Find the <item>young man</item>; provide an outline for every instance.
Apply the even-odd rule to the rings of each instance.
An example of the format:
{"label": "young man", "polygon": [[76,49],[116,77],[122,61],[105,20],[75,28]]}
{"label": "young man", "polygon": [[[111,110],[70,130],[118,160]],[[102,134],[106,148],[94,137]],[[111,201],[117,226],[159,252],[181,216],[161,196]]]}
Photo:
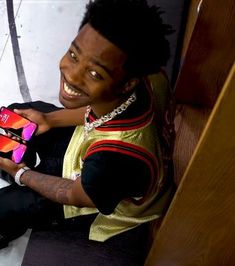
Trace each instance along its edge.
{"label": "young man", "polygon": [[[164,117],[166,108],[162,108],[162,114],[157,113],[155,121],[153,94],[147,75],[159,72],[161,66],[165,64],[169,56],[169,45],[164,36],[172,31],[168,25],[163,24],[157,8],[148,6],[145,0],[96,0],[89,3],[77,37],[73,40],[69,49],[60,62],[61,77],[59,99],[65,109],[56,109],[49,105],[37,102],[23,105],[23,107],[32,107],[37,110],[15,110],[20,114],[38,123],[39,127],[35,141],[41,161],[36,168],[27,169],[28,162],[16,164],[6,158],[0,158],[0,168],[14,177],[16,183],[0,190],[0,240],[3,246],[21,234],[29,227],[49,222],[92,214],[94,218],[90,226],[89,238],[98,241],[104,241],[114,236],[160,217],[165,210],[172,194],[172,181],[168,165],[171,161],[167,143],[169,139],[169,128],[165,127]],[[49,159],[53,157],[63,158],[63,173],[60,172],[60,165],[51,163]],[[166,105],[162,99],[161,107]],[[75,129],[67,126],[77,126]]]}

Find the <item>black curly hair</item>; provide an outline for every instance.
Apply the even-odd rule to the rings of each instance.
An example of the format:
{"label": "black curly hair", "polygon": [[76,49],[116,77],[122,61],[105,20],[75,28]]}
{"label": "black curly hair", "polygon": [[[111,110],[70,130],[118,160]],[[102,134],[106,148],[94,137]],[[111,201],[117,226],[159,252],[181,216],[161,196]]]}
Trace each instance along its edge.
{"label": "black curly hair", "polygon": [[103,36],[114,44],[126,53],[128,57],[125,67],[130,76],[142,76],[158,72],[161,66],[165,65],[170,55],[169,43],[166,39],[165,36],[173,32],[171,26],[163,23],[161,16],[162,12],[158,7],[154,6],[150,7],[145,0],[90,0],[86,7],[86,11],[80,26],[80,29],[86,24],[88,23]]}

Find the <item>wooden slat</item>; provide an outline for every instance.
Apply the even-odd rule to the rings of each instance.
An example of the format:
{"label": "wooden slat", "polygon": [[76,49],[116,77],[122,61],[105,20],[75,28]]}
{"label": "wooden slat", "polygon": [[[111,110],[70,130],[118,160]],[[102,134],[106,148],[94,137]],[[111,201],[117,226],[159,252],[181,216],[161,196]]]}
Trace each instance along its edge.
{"label": "wooden slat", "polygon": [[145,266],[188,266],[192,265],[215,266],[235,266],[235,65],[234,65],[219,97],[201,137],[198,145],[178,189],[174,199],[158,233],[153,245]]}
{"label": "wooden slat", "polygon": [[198,6],[201,0],[191,0],[188,14],[188,18],[185,32],[184,37],[182,52],[181,57],[182,55],[182,59],[184,58],[190,41],[195,24],[198,16]]}
{"label": "wooden slat", "polygon": [[213,107],[218,95],[221,90],[226,78],[235,58],[235,0],[203,0],[201,7],[185,58],[176,86],[176,94],[178,102],[192,104],[199,104],[205,106]]}
{"label": "wooden slat", "polygon": [[202,108],[197,106],[185,105],[177,105],[176,113],[175,118],[175,123],[176,137],[175,141],[173,157],[174,165],[174,179],[176,184],[179,185],[188,164],[190,160],[198,142],[202,132],[208,119],[211,109],[207,108]]}

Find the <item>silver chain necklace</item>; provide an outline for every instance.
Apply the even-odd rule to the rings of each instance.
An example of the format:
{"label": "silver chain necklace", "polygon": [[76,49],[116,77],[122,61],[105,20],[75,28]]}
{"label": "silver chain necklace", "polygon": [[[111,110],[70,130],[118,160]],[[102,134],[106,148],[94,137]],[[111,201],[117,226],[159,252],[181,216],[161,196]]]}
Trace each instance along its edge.
{"label": "silver chain necklace", "polygon": [[92,107],[88,106],[87,107],[84,119],[85,119],[84,130],[84,139],[86,139],[87,138],[90,131],[95,128],[98,127],[111,120],[118,115],[122,113],[135,101],[136,101],[136,95],[134,92],[126,101],[109,113],[106,114],[97,119],[89,124],[89,115]]}

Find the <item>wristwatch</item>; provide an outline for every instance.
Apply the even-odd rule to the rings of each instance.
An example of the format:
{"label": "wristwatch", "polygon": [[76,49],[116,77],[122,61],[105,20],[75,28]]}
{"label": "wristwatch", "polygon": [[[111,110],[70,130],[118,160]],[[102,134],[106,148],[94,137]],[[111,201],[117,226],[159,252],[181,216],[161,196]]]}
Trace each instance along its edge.
{"label": "wristwatch", "polygon": [[25,186],[24,184],[20,182],[20,179],[24,172],[29,171],[27,170],[31,170],[29,167],[25,166],[21,168],[16,172],[16,173],[14,178],[17,185],[18,184],[20,186]]}

